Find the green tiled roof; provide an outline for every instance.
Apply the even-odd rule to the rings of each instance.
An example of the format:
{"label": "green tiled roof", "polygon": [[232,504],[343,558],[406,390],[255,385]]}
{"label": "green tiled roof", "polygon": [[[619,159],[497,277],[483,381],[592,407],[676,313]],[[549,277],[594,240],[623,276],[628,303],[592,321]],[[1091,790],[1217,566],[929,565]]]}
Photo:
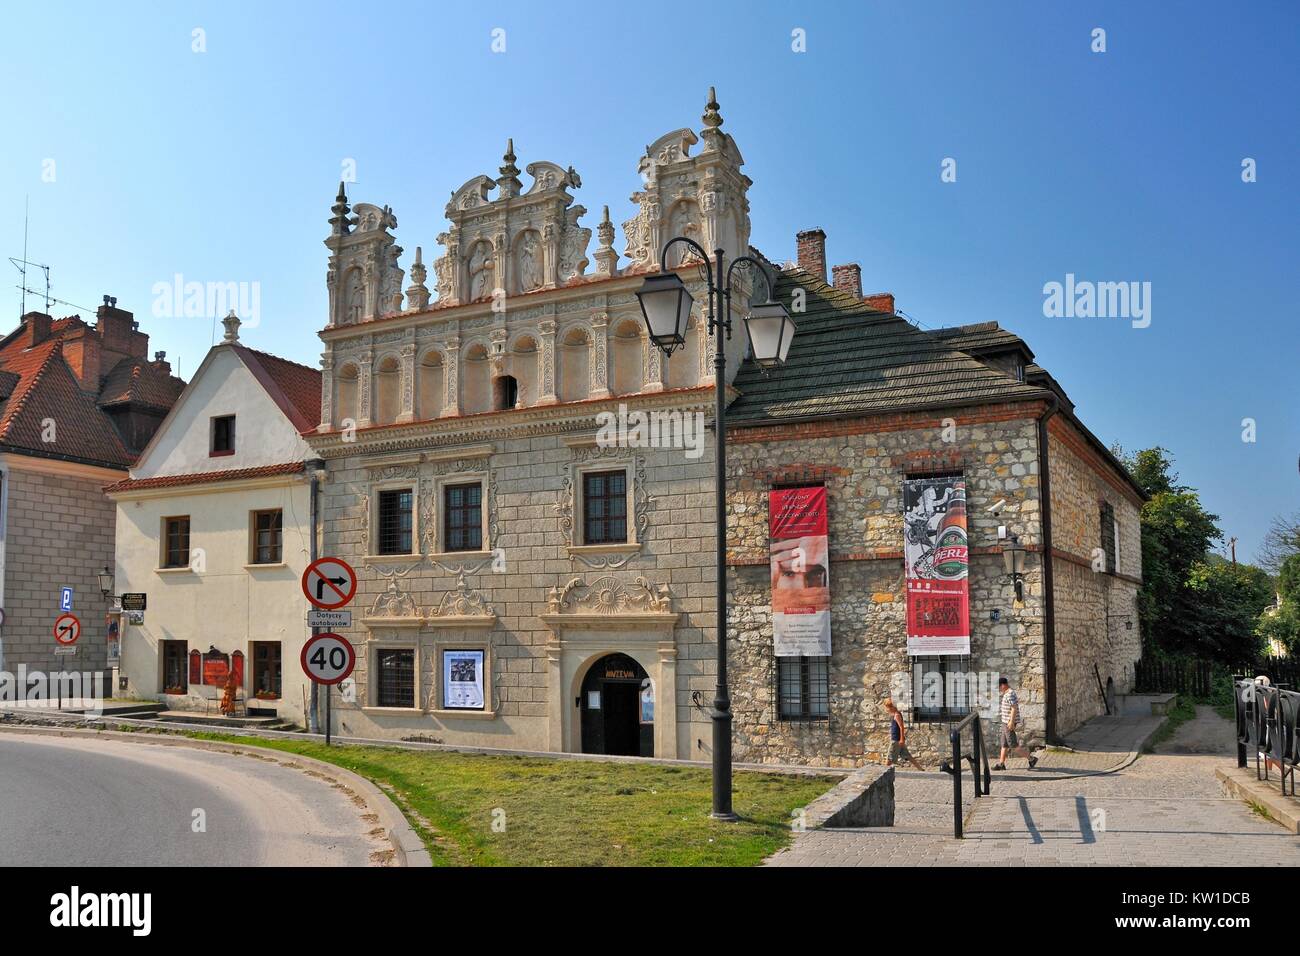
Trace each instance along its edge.
{"label": "green tiled roof", "polygon": [[[1046,398],[1046,389],[1021,382],[977,360],[943,336],[921,330],[900,317],[872,310],[861,300],[798,268],[789,268],[778,275],[775,294],[791,310],[798,329],[784,365],[764,373],[753,361],[745,362],[733,383],[740,394],[728,410],[728,423],[743,427],[812,417],[895,412],[930,407]],[[805,290],[805,311],[795,314],[791,299],[797,287]],[[977,335],[989,339],[992,329],[985,329]]]}

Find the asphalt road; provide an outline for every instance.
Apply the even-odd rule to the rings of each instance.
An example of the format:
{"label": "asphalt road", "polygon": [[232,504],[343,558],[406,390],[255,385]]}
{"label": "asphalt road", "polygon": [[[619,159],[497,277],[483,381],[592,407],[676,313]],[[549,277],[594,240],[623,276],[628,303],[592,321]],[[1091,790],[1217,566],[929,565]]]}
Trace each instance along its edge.
{"label": "asphalt road", "polygon": [[[251,757],[219,752],[105,739],[85,740],[0,733],[0,865],[175,866],[370,866],[372,852],[389,846],[366,833],[376,828],[346,794],[306,772]],[[195,819],[201,819],[205,829],[195,833]]]}

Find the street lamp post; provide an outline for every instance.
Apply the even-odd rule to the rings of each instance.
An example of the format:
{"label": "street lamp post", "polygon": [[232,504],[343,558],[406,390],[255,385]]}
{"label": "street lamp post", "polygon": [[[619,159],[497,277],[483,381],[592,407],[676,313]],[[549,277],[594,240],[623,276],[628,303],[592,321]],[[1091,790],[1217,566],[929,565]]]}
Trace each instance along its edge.
{"label": "street lamp post", "polygon": [[708,287],[707,332],[716,336],[714,364],[715,401],[715,500],[717,567],[716,573],[717,653],[715,696],[711,715],[713,731],[713,819],[735,821],[737,817],[732,808],[732,720],[727,675],[726,500],[726,447],[725,424],[726,402],[726,358],[723,331],[729,341],[731,333],[732,272],[741,263],[754,267],[767,286],[767,301],[751,308],[744,319],[753,357],[764,368],[784,362],[796,327],[784,306],[772,300],[772,282],[762,264],[749,256],[739,256],[724,270],[725,252],[716,248],[712,265],[704,248],[689,237],[671,238],[662,249],[659,274],[647,277],[637,295],[651,341],[668,357],[684,343],[693,299],[680,277],[667,266],[669,249],[680,242],[694,250],[705,267]]}

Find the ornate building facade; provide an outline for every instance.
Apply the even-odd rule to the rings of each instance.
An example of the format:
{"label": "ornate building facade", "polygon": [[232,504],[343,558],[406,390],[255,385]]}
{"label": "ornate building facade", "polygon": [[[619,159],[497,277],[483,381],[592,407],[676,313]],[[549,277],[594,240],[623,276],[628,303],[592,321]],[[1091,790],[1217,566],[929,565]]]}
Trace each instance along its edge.
{"label": "ornate building facade", "polygon": [[[679,128],[655,140],[638,159],[637,215],[626,224],[622,265],[607,207],[593,235],[572,195],[582,184],[575,168],[541,160],[525,166],[526,189],[510,142],[497,177],[475,175],[452,193],[432,278],[417,247],[404,291],[392,209],[348,201],[341,187],[329,224],[329,321],[323,332],[321,422],[310,444],[326,462],[321,551],[348,559],[361,578],[350,639],[358,649],[358,672],[334,711],[342,733],[543,749],[695,757],[708,734],[708,715],[695,698],[712,694],[711,610],[714,573],[711,452],[704,424],[712,400],[713,356],[702,315],[693,316],[686,345],[667,360],[648,341],[634,294],[647,272],[658,271],[658,245],[671,234],[687,234],[734,257],[749,250],[748,185],[741,156],[711,94],[700,133]],[[636,424],[639,414],[665,427],[657,442],[600,440],[602,416]],[[704,300],[698,267],[678,258],[684,281]]]}

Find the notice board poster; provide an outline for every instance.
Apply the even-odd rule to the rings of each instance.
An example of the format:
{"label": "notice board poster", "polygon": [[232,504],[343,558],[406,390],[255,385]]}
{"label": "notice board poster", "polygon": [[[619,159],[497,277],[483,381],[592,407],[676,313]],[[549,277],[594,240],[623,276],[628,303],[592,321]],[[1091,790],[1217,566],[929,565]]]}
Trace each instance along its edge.
{"label": "notice board poster", "polygon": [[443,708],[448,709],[468,709],[483,710],[485,701],[483,673],[484,667],[484,650],[445,650],[443,654]]}
{"label": "notice board poster", "polygon": [[769,492],[769,536],[774,644],[774,652],[777,657],[829,656],[831,652],[827,495],[825,486],[774,489]]}
{"label": "notice board poster", "polygon": [[960,476],[905,479],[903,498],[905,534],[904,552],[907,608],[907,651],[912,656],[970,654],[968,574],[968,541],[966,519],[965,482]]}

